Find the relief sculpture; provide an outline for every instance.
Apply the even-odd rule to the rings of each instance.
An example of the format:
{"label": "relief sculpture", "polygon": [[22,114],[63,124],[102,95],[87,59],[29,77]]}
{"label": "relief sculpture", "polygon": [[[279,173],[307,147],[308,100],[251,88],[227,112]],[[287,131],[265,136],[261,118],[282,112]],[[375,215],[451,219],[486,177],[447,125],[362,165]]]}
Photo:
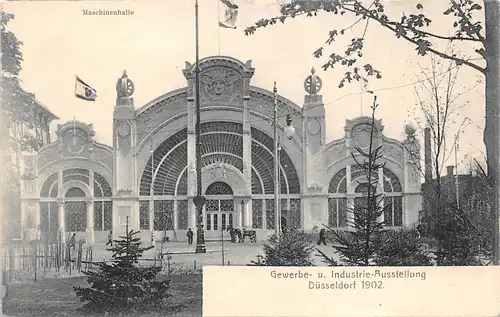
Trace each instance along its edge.
{"label": "relief sculpture", "polygon": [[204,103],[216,102],[231,103],[236,103],[241,96],[242,82],[241,77],[236,73],[227,69],[221,68],[219,69],[215,69],[201,75],[200,79],[201,83],[201,101]]}

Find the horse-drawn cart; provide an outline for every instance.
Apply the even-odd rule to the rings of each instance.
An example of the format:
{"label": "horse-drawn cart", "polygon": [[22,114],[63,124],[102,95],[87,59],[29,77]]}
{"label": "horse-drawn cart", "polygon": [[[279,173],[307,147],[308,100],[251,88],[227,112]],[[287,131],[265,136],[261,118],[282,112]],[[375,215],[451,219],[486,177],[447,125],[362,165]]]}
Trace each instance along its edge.
{"label": "horse-drawn cart", "polygon": [[256,243],[257,241],[257,237],[256,232],[255,230],[237,229],[232,228],[228,228],[227,231],[229,231],[231,235],[231,240],[233,243],[236,242],[236,238],[237,238],[239,243],[243,243],[245,241],[245,237],[249,238],[251,243]]}
{"label": "horse-drawn cart", "polygon": [[244,228],[243,232],[241,242],[244,242],[245,238],[245,237],[249,237],[251,243],[256,243],[257,239],[256,235],[256,231],[254,230],[245,230]]}

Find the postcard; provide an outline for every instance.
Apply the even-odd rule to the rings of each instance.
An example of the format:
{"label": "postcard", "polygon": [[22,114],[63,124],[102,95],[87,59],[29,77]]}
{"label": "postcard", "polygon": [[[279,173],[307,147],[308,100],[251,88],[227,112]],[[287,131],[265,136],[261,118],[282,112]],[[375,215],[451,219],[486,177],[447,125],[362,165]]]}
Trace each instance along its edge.
{"label": "postcard", "polygon": [[5,316],[378,316],[497,316],[500,312],[500,233],[499,172],[500,2],[491,0],[402,1],[370,0],[9,0],[2,2],[1,37],[2,63],[1,184],[2,191],[1,310]]}

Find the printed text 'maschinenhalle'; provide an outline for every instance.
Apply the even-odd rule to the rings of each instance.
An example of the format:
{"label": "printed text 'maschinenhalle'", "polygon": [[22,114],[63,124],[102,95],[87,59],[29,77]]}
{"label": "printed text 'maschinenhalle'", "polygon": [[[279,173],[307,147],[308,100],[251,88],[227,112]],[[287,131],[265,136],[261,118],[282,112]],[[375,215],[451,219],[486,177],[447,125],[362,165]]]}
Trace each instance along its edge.
{"label": "printed text 'maschinenhalle'", "polygon": [[121,10],[120,9],[112,10],[102,10],[104,9],[94,10],[84,9],[82,12],[84,16],[129,16],[134,15],[134,11],[129,9],[125,9]]}

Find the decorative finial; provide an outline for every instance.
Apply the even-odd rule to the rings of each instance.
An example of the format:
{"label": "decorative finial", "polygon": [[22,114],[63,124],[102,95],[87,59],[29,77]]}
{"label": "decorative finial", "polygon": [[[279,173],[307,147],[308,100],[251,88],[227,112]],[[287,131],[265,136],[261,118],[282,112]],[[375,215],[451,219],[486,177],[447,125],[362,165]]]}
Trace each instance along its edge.
{"label": "decorative finial", "polygon": [[305,79],[304,84],[305,91],[311,95],[316,95],[321,89],[322,85],[322,81],[320,77],[315,74],[315,69],[313,66],[311,70],[311,75],[310,75]]}
{"label": "decorative finial", "polygon": [[405,126],[405,130],[406,134],[410,137],[413,137],[416,131],[414,127],[412,126],[414,125],[408,124]]}
{"label": "decorative finial", "polygon": [[118,81],[116,87],[117,93],[117,97],[120,98],[129,98],[133,95],[135,88],[134,90],[134,85],[132,81],[128,78],[126,70],[125,71],[124,69],[123,74],[121,77]]}

